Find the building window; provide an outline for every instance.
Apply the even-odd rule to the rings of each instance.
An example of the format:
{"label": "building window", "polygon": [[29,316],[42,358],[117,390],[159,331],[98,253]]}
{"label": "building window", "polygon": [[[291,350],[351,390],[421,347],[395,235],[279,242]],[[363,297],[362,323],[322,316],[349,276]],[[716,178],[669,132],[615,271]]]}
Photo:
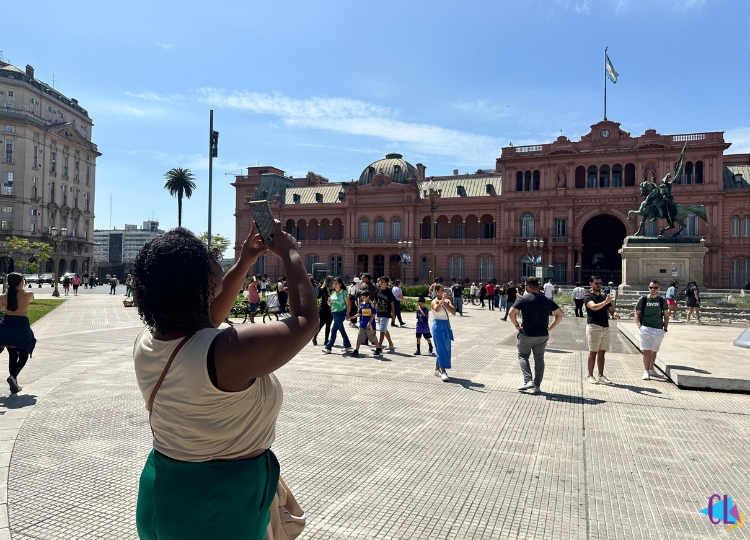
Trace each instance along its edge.
{"label": "building window", "polygon": [[326,226],[319,223],[318,228],[318,239],[321,240],[326,240]]}
{"label": "building window", "polygon": [[50,203],[55,203],[55,182],[50,182]]}
{"label": "building window", "polygon": [[33,168],[38,168],[38,149],[39,149],[38,145],[34,145],[33,150]]}
{"label": "building window", "polygon": [[429,261],[428,257],[424,256],[420,258],[420,278],[421,278],[425,279],[429,277]]}
{"label": "building window", "polygon": [[10,91],[10,89],[7,93],[7,96],[10,98],[14,97],[14,91]]}
{"label": "building window", "polygon": [[730,284],[733,286],[740,286],[740,263],[739,259],[732,259],[730,265]]}
{"label": "building window", "polygon": [[587,188],[597,188],[597,170],[596,166],[591,166],[588,168],[587,179]]}
{"label": "building window", "polygon": [[525,172],[524,181],[524,185],[525,191],[531,191],[531,171],[527,171]]}
{"label": "building window", "polygon": [[85,211],[90,211],[89,204],[89,197],[90,197],[89,193],[86,193],[85,196]]}
{"label": "building window", "polygon": [[618,164],[613,166],[612,171],[612,187],[622,187],[622,166]]}
{"label": "building window", "polygon": [[377,254],[379,255],[374,255],[373,259],[374,265],[374,274],[377,278],[385,276],[385,257],[381,254]]}
{"label": "building window", "polygon": [[37,225],[35,222],[31,222],[30,225],[30,231],[32,232],[36,232],[37,230]]}
{"label": "building window", "polygon": [[688,236],[698,236],[698,216],[693,213],[689,213],[686,219],[686,225],[685,234]]}
{"label": "building window", "polygon": [[68,176],[68,157],[66,156],[64,156],[63,165],[63,176],[66,177]]}
{"label": "building window", "polygon": [[[254,271],[255,275],[260,275],[262,276],[266,274],[266,256],[262,254],[257,260],[255,264],[255,269]],[[87,228],[88,230],[88,225]]]}
{"label": "building window", "polygon": [[306,263],[307,271],[308,273],[312,274],[313,268],[313,264],[318,263],[319,261],[319,256],[317,255],[307,255],[306,259]]}
{"label": "building window", "polygon": [[464,223],[462,222],[460,223],[456,223],[455,228],[455,238],[458,239],[463,239],[464,237]]}
{"label": "building window", "polygon": [[745,216],[742,221],[743,231],[743,236],[748,237],[750,237],[750,216]]}
{"label": "building window", "polygon": [[540,189],[540,171],[536,170],[533,173],[533,190],[537,191],[538,190]]}
{"label": "building window", "polygon": [[4,216],[8,216],[12,218],[13,212],[13,207],[11,206],[5,206],[5,205],[1,207],[1,211]]}
{"label": "building window", "polygon": [[402,223],[400,218],[394,218],[392,222],[391,235],[391,239],[400,239],[402,236]]}
{"label": "building window", "polygon": [[495,222],[482,222],[482,238],[486,239],[495,238]]}
{"label": "building window", "polygon": [[77,180],[79,179],[79,163],[80,162],[76,161],[74,163],[74,179]]}
{"label": "building window", "polygon": [[[357,266],[357,273],[361,274],[362,273],[369,273],[369,256],[364,254],[358,255]],[[339,274],[334,274],[337,275]]]}
{"label": "building window", "polygon": [[567,237],[567,219],[555,219],[555,236],[562,238]]}
{"label": "building window", "polygon": [[12,133],[16,132],[15,131],[14,126],[10,125],[6,125],[5,128],[5,132]]}
{"label": "building window", "polygon": [[731,222],[730,233],[732,237],[739,237],[740,235],[740,220],[738,216],[734,216],[733,218],[732,216]]}
{"label": "building window", "polygon": [[364,239],[369,238],[369,220],[365,218],[360,223],[360,228],[359,235],[360,239]]}
{"label": "building window", "polygon": [[13,195],[13,187],[14,173],[8,171],[6,178],[6,180],[2,187],[2,195]]}
{"label": "building window", "polygon": [[13,161],[13,140],[6,140],[5,145],[5,162],[8,163],[12,163]]}
{"label": "building window", "polygon": [[450,256],[449,259],[449,275],[451,280],[464,278],[464,258],[460,256]]}
{"label": "building window", "polygon": [[605,188],[610,187],[610,171],[609,166],[605,165],[599,169],[599,186]]}
{"label": "building window", "polygon": [[478,279],[485,279],[489,280],[492,279],[494,271],[494,261],[492,257],[478,257]]}
{"label": "building window", "polygon": [[532,214],[527,212],[522,215],[520,219],[520,236],[525,238],[529,238],[534,236],[534,218]]}
{"label": "building window", "polygon": [[523,191],[523,172],[519,171],[518,171],[516,175],[516,191]]}
{"label": "building window", "polygon": [[61,185],[62,195],[62,206],[67,206],[67,187],[68,186],[64,185],[62,187]]}
{"label": "building window", "polygon": [[[89,225],[89,220],[85,220],[85,225],[84,236],[87,240],[88,238],[88,234],[90,223]],[[264,260],[265,261],[265,256],[261,256]],[[265,262],[264,263],[265,266]]]}
{"label": "building window", "polygon": [[4,220],[0,221],[0,228],[4,231],[8,231],[12,230],[12,221],[8,220]]}
{"label": "building window", "polygon": [[567,263],[561,262],[559,263],[553,263],[553,279],[555,283],[563,283],[567,282]]}
{"label": "building window", "polygon": [[385,221],[382,217],[376,220],[375,238],[380,239],[386,238],[385,237]]}
{"label": "building window", "polygon": [[90,168],[87,164],[86,169],[86,175],[85,179],[87,187],[89,185],[90,169]]}
{"label": "building window", "polygon": [[50,171],[52,173],[56,173],[56,152],[51,152]]}
{"label": "building window", "polygon": [[687,162],[685,166],[685,172],[684,176],[685,180],[685,184],[692,184],[693,182],[693,166],[692,162]]}
{"label": "building window", "polygon": [[699,161],[695,163],[695,183],[698,184],[702,184],[703,182],[703,161]]}

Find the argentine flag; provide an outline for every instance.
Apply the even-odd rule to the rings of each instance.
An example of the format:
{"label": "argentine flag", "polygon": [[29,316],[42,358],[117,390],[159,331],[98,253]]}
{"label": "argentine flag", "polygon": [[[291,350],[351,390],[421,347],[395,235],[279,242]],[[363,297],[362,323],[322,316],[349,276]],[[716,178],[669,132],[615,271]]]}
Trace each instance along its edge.
{"label": "argentine flag", "polygon": [[606,75],[610,81],[616,84],[618,76],[618,74],[615,70],[607,54],[605,52],[605,65]]}

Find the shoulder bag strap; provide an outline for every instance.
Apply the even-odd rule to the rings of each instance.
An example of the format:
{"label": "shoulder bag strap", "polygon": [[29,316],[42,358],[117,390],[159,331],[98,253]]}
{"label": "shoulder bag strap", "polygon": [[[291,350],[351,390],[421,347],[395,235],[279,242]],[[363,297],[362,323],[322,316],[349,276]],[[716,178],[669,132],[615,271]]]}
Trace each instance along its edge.
{"label": "shoulder bag strap", "polygon": [[151,415],[154,401],[157,393],[169,369],[177,354],[188,340],[193,336],[188,335],[179,343],[172,353],[164,369],[151,394],[149,401],[147,410],[149,411],[149,415]]}

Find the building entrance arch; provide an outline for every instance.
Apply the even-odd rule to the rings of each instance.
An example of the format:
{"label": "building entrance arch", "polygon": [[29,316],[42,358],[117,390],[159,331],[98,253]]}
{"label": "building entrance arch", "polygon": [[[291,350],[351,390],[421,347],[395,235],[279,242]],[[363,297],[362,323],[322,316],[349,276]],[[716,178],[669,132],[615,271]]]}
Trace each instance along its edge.
{"label": "building entrance arch", "polygon": [[582,236],[581,277],[583,282],[587,283],[591,275],[600,275],[604,283],[611,281],[616,285],[621,284],[622,270],[621,256],[618,252],[622,247],[627,231],[622,221],[613,215],[603,214],[591,217],[582,228]]}

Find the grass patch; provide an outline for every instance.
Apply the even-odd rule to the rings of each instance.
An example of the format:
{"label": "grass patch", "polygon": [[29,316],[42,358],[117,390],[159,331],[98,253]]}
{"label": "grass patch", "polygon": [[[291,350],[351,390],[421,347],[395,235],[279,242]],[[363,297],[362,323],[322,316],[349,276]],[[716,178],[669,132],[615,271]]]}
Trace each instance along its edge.
{"label": "grass patch", "polygon": [[28,316],[30,324],[32,324],[57,307],[66,300],[63,299],[34,299],[29,306],[28,311]]}

